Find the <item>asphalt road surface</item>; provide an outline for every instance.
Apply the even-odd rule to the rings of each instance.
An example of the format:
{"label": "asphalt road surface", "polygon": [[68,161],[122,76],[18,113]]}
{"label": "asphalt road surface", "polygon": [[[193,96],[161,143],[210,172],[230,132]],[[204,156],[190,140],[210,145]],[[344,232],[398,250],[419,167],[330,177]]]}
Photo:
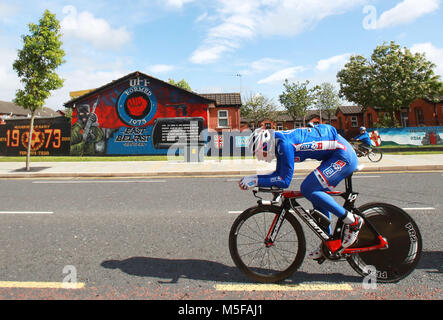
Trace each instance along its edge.
{"label": "asphalt road surface", "polygon": [[[0,180],[0,299],[158,299],[167,300],[258,299],[319,299],[356,299],[442,299],[443,279],[443,234],[443,172],[354,174],[354,189],[360,193],[357,205],[372,201],[387,202],[406,209],[419,225],[423,239],[423,254],[416,270],[407,278],[396,284],[378,284],[372,289],[364,289],[362,278],[345,262],[326,262],[320,265],[306,257],[299,271],[285,282],[276,286],[253,283],[236,268],[230,256],[228,246],[228,234],[233,221],[240,212],[256,203],[251,192],[240,191],[237,185],[238,177],[141,179],[74,179]],[[319,245],[319,241],[305,225],[308,252]],[[303,177],[293,179],[293,189],[297,189]]]}

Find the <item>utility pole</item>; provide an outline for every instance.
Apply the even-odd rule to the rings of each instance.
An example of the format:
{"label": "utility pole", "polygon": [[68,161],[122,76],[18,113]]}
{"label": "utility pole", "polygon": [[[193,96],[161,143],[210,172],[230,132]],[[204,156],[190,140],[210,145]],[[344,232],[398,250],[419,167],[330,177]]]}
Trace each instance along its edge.
{"label": "utility pole", "polygon": [[237,73],[236,76],[239,77],[240,83],[240,94],[241,96],[242,88],[242,75],[239,73]]}

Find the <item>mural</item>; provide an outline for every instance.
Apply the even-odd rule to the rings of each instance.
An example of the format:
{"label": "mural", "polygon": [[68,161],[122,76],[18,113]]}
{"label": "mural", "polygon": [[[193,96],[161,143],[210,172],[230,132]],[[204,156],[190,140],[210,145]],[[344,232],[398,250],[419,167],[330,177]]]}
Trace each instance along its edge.
{"label": "mural", "polygon": [[106,88],[76,101],[73,108],[71,144],[71,155],[165,155],[169,147],[178,142],[186,142],[192,140],[203,142],[206,138],[202,133],[207,126],[207,112],[208,104],[213,102],[195,94],[169,85],[162,81],[143,75],[132,78],[125,77]]}
{"label": "mural", "polygon": [[405,146],[416,147],[420,146],[443,145],[443,127],[407,127],[405,128],[383,128],[377,129],[379,137],[381,141],[381,146]]}
{"label": "mural", "polygon": [[[36,156],[56,156],[69,155],[70,139],[70,128],[69,119],[62,117],[54,118],[35,118],[31,144],[31,155]],[[0,155],[5,156],[25,156],[27,152],[27,148],[29,140],[29,135],[30,119],[12,119],[0,124]]]}

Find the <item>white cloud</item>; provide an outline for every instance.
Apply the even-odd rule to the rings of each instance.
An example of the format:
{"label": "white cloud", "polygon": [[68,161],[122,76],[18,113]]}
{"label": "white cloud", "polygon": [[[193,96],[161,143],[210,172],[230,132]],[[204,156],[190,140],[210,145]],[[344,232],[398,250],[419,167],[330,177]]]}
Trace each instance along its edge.
{"label": "white cloud", "polygon": [[427,42],[429,43],[422,43],[413,45],[410,50],[414,53],[424,53],[426,54],[426,58],[435,64],[436,64],[436,68],[435,70],[436,74],[438,74],[443,77],[443,48],[438,48],[433,45],[434,44]]}
{"label": "white cloud", "polygon": [[4,3],[0,2],[0,22],[5,21],[7,21],[11,19],[11,16],[15,15],[18,11],[18,9],[17,7],[10,3]]}
{"label": "white cloud", "polygon": [[276,36],[294,36],[313,26],[326,17],[344,13],[357,5],[364,3],[368,0],[339,0],[333,1],[313,0],[309,1],[301,0],[244,0],[240,1],[234,0],[218,0],[217,20],[218,24],[209,29],[203,42],[191,55],[190,61],[197,64],[205,64],[212,63],[220,59],[223,54],[234,51],[244,45],[245,41],[261,37]]}
{"label": "white cloud", "polygon": [[305,70],[305,68],[300,66],[295,66],[297,67],[292,67],[281,70],[276,72],[265,78],[258,81],[258,84],[283,83],[286,79],[290,80],[295,78],[296,74]]}
{"label": "white cloud", "polygon": [[430,13],[438,9],[440,4],[441,0],[404,0],[393,8],[387,11],[382,14],[377,22],[376,27],[377,29],[381,29],[395,26],[411,22],[426,14]]}
{"label": "white cloud", "polygon": [[325,59],[318,61],[316,68],[317,71],[321,71],[322,72],[330,70],[331,68],[336,70],[344,66],[350,58],[351,54],[347,53],[346,54],[338,55],[332,57],[327,59]]}
{"label": "white cloud", "polygon": [[124,26],[117,29],[113,29],[106,20],[94,17],[94,15],[87,11],[85,11],[78,13],[76,8],[73,6],[65,6],[63,9],[64,18],[61,22],[62,32],[66,38],[75,38],[86,41],[90,43],[97,48],[102,49],[117,49],[130,41],[131,37],[130,33],[126,29]]}
{"label": "white cloud", "polygon": [[8,49],[0,48],[0,61],[2,62],[0,65],[0,84],[1,82],[0,91],[0,100],[5,101],[11,101],[15,98],[15,94],[16,90],[22,87],[22,86],[17,75],[13,69],[12,66],[17,56],[16,51]]}
{"label": "white cloud", "polygon": [[154,65],[150,66],[147,68],[148,72],[156,74],[170,72],[175,69],[175,67],[171,65],[159,64]]}
{"label": "white cloud", "polygon": [[281,69],[289,64],[289,62],[281,59],[266,58],[262,58],[262,59],[257,60],[247,64],[247,66],[244,70],[240,71],[240,74],[245,75],[251,75],[268,71],[273,71],[279,69]]}
{"label": "white cloud", "polygon": [[224,45],[222,44],[216,45],[215,43],[211,46],[206,47],[208,48],[201,47],[195,51],[192,55],[190,59],[191,62],[197,64],[207,64],[215,62],[219,59],[222,54],[228,51],[232,51],[235,47],[228,44]]}
{"label": "white cloud", "polygon": [[195,1],[193,0],[166,0],[166,5],[173,8],[179,9],[183,7],[186,3],[190,3]]}
{"label": "white cloud", "polygon": [[64,78],[65,80],[63,88],[53,91],[50,96],[46,101],[44,105],[55,110],[63,110],[64,108],[63,104],[70,100],[69,92],[73,91],[91,89],[97,88],[102,86],[105,84],[118,79],[130,73],[130,71],[126,70],[97,71],[93,72],[89,70],[74,70],[76,71],[60,73],[60,77]]}

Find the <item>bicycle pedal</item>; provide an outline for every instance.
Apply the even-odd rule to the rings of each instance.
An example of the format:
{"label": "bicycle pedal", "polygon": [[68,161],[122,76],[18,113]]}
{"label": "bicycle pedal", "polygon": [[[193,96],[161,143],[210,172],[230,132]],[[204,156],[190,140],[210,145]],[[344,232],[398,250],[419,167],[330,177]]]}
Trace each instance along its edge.
{"label": "bicycle pedal", "polygon": [[320,257],[322,258],[315,259],[313,260],[318,261],[316,262],[320,265],[327,259],[325,257]]}

